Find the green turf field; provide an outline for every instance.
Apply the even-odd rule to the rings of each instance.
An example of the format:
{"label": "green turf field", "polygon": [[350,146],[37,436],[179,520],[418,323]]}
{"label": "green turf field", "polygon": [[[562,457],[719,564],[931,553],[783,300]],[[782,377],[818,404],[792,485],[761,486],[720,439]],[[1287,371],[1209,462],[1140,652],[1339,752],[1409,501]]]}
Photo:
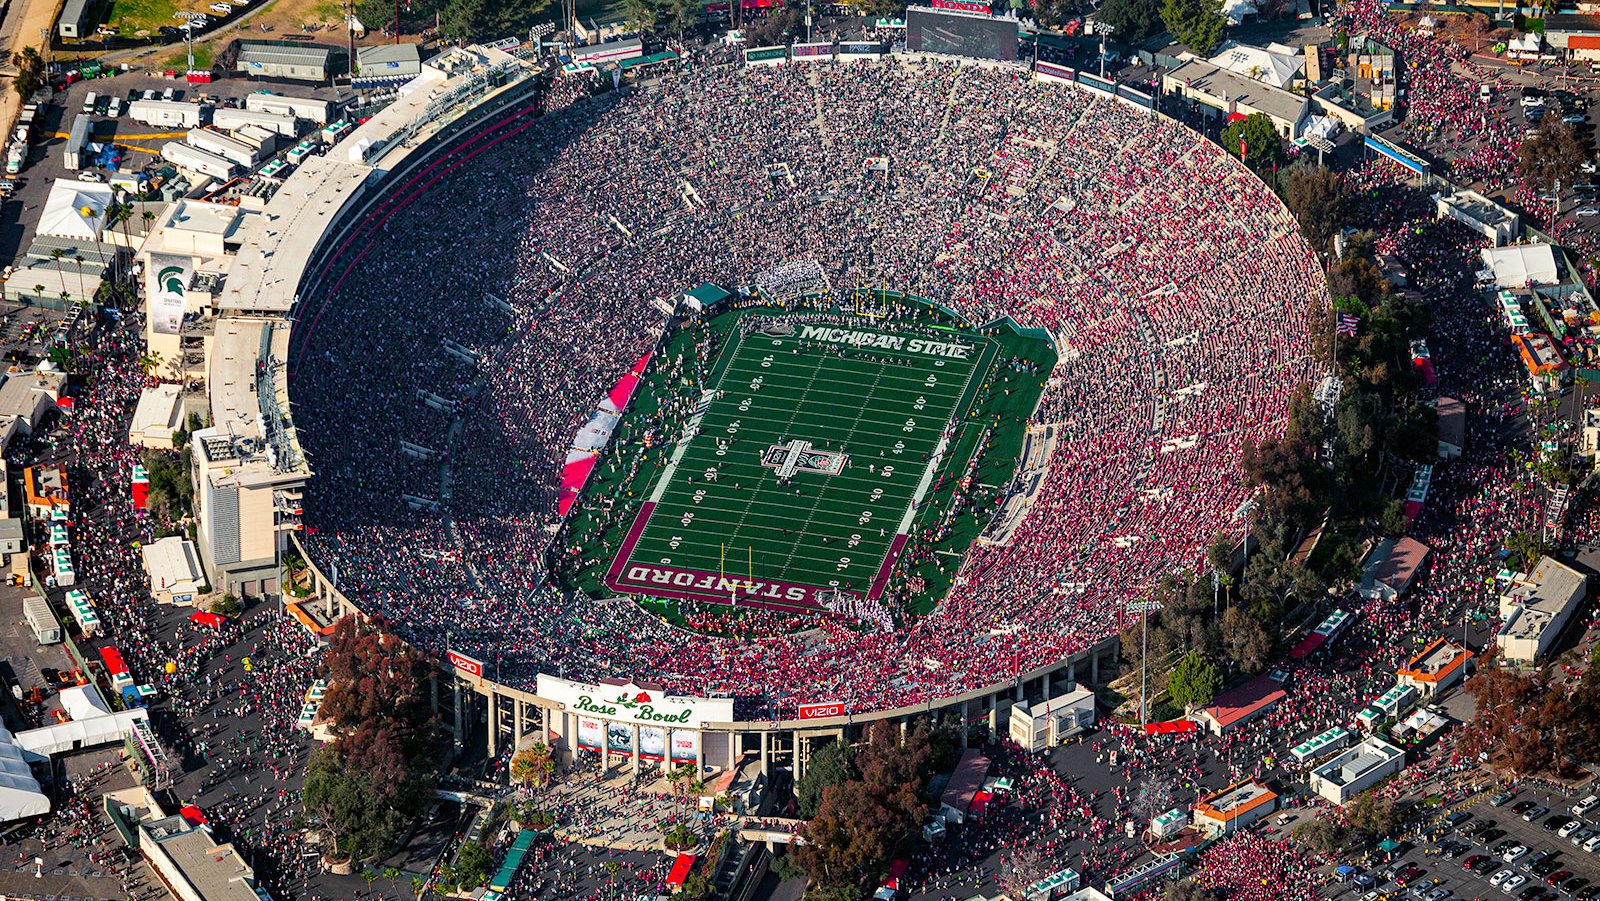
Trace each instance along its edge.
{"label": "green turf field", "polygon": [[[803,315],[759,308],[721,312],[679,331],[656,360],[660,363],[698,350],[714,360],[699,381],[651,371],[613,440],[610,459],[599,469],[567,531],[574,581],[587,590],[629,594],[663,606],[686,600],[793,610],[816,609],[840,602],[835,590],[871,605],[906,583],[909,568],[928,571],[914,583],[933,601],[949,587],[954,561],[930,556],[937,550],[958,560],[986,521],[982,506],[1011,475],[1026,421],[1055,357],[1049,346],[1006,327],[981,333],[932,314],[888,324],[865,317],[822,323]],[[973,508],[959,519],[954,512],[957,483],[963,486]],[[1018,360],[1038,362],[1042,372],[1020,371]]]}

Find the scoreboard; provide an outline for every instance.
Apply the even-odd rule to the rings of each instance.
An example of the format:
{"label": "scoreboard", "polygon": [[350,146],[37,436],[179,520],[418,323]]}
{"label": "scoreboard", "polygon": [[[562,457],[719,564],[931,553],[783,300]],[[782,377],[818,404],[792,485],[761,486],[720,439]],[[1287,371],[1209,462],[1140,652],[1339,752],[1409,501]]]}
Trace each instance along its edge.
{"label": "scoreboard", "polygon": [[912,52],[921,52],[1005,61],[1017,61],[1019,26],[1017,20],[958,10],[912,7],[907,10],[906,47]]}

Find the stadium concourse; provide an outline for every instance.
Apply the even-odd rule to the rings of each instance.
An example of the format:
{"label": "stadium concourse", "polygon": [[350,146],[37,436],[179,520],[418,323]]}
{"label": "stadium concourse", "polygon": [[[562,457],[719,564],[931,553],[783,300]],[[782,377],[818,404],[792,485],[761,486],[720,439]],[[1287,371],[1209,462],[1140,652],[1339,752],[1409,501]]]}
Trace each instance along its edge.
{"label": "stadium concourse", "polygon": [[[573,82],[558,83],[545,118],[441,179],[427,199],[385,219],[361,254],[338,258],[301,305],[290,364],[297,423],[317,473],[307,497],[306,551],[354,605],[387,616],[405,636],[441,654],[447,645],[487,661],[492,679],[530,691],[539,672],[592,682],[608,677],[655,681],[676,695],[733,697],[740,721],[793,718],[800,703],[830,701],[858,716],[1015,681],[1114,636],[1134,599],[1165,572],[1201,564],[1205,548],[1247,496],[1238,465],[1245,442],[1280,432],[1292,388],[1321,378],[1306,337],[1323,276],[1286,210],[1257,179],[1198,135],[1148,113],[1070,86],[1036,83],[1023,71],[889,59],[877,63],[760,69],[692,63],[655,86],[591,99]],[[1034,418],[1063,428],[1042,489],[1008,545],[974,547],[955,587],[934,613],[892,633],[861,633],[831,620],[799,633],[736,638],[681,631],[626,601],[599,602],[546,587],[543,556],[553,531],[559,470],[574,435],[605,390],[659,340],[665,317],[657,303],[701,283],[748,285],[758,273],[800,257],[817,259],[835,285],[883,284],[932,298],[977,324],[1002,316],[1054,334],[1062,357]],[[401,440],[436,451],[434,460],[397,453]],[[471,350],[476,367],[443,350],[447,341]]]}

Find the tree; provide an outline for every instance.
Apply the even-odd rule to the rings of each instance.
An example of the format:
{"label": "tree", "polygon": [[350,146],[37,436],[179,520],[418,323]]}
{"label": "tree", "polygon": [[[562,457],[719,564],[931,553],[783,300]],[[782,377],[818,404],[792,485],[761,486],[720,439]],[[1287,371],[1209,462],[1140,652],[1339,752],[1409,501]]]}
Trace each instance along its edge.
{"label": "tree", "polygon": [[1362,833],[1369,839],[1376,840],[1390,835],[1399,823],[1398,813],[1393,802],[1386,798],[1380,797],[1369,790],[1360,794],[1344,808],[1351,827]]}
{"label": "tree", "polygon": [[1169,678],[1167,689],[1174,703],[1188,711],[1209,703],[1220,689],[1222,682],[1221,676],[1216,667],[1192,650],[1179,663]]}
{"label": "tree", "polygon": [[813,882],[808,897],[816,890],[842,890],[860,897],[880,875],[893,849],[914,832],[926,810],[920,795],[932,773],[936,729],[926,720],[918,722],[903,740],[898,728],[884,721],[874,723],[853,759],[861,777],[824,786],[816,815],[809,820],[802,833],[807,843],[790,848],[797,864]]}
{"label": "tree", "polygon": [[643,32],[649,32],[654,30],[660,20],[660,3],[656,0],[623,0],[622,7],[625,19],[629,26]]}
{"label": "tree", "polygon": [[322,712],[332,720],[335,733],[348,732],[368,724],[401,723],[413,730],[430,719],[425,689],[431,670],[427,661],[415,650],[386,629],[382,619],[364,620],[346,615],[336,622],[324,666],[330,687],[323,701]]}
{"label": "tree", "polygon": [[853,751],[847,742],[840,740],[823,746],[812,753],[804,774],[796,785],[796,796],[801,818],[808,819],[815,815],[820,807],[825,790],[830,786],[843,784],[860,776],[859,770],[855,768]]}
{"label": "tree", "polygon": [[1323,166],[1302,162],[1289,167],[1285,174],[1284,187],[1285,203],[1295,215],[1301,231],[1311,245],[1318,250],[1325,250],[1334,233],[1344,224],[1348,199],[1342,180],[1331,170]]}
{"label": "tree", "polygon": [[1508,552],[1507,564],[1513,571],[1524,572],[1531,571],[1538,561],[1548,550],[1542,542],[1539,536],[1530,531],[1520,531],[1508,536],[1505,546]]}
{"label": "tree", "polygon": [[1583,147],[1567,124],[1554,116],[1546,116],[1536,134],[1525,139],[1517,151],[1518,171],[1526,182],[1547,190],[1552,189],[1558,181],[1569,186],[1587,156]]}
{"label": "tree", "polygon": [[1231,154],[1237,152],[1242,139],[1245,149],[1244,163],[1256,167],[1271,165],[1283,158],[1282,141],[1271,119],[1261,113],[1254,113],[1241,120],[1235,121],[1224,128],[1221,138],[1224,150]]}
{"label": "tree", "polygon": [[431,796],[432,780],[415,767],[405,752],[403,737],[393,727],[365,728],[333,740],[315,753],[308,767],[303,797],[306,812],[313,822],[326,830],[332,840],[333,856],[358,861],[369,859],[390,847]]}
{"label": "tree", "polygon": [[464,890],[470,891],[486,883],[493,863],[492,856],[480,842],[470,841],[463,844],[457,853],[455,868],[457,884]]}
{"label": "tree", "polygon": [[1167,885],[1165,896],[1166,901],[1222,901],[1222,895],[1215,889],[1202,887],[1191,878],[1184,878],[1172,882]]}
{"label": "tree", "polygon": [[223,616],[237,616],[242,610],[239,598],[231,593],[224,593],[221,597],[211,602],[210,611]]}
{"label": "tree", "polygon": [[1227,23],[1221,12],[1221,0],[1165,0],[1160,12],[1160,17],[1166,28],[1180,42],[1186,45],[1202,57],[1209,57],[1221,42]]}
{"label": "tree", "polygon": [[1254,672],[1264,667],[1269,660],[1272,652],[1272,638],[1256,619],[1242,608],[1235,606],[1224,611],[1220,619],[1219,630],[1224,651],[1228,659],[1241,671]]}
{"label": "tree", "polygon": [[1335,820],[1320,815],[1300,821],[1294,828],[1291,834],[1294,839],[1323,854],[1334,855],[1342,853],[1349,845],[1351,837],[1349,828]]}
{"label": "tree", "polygon": [[535,16],[547,7],[549,0],[443,0],[440,16],[441,31],[449,37],[466,39],[477,37],[501,37],[525,31]]}
{"label": "tree", "polygon": [[1155,0],[1107,0],[1100,8],[1096,18],[1099,26],[1109,28],[1120,42],[1137,43],[1164,30],[1160,4]]}
{"label": "tree", "polygon": [[37,48],[28,46],[13,55],[12,61],[18,72],[13,81],[13,88],[25,104],[44,83],[44,62]]}
{"label": "tree", "polygon": [[555,772],[555,763],[550,754],[548,747],[541,742],[537,743],[517,753],[511,761],[511,775],[516,781],[529,783],[535,787],[542,787]]}

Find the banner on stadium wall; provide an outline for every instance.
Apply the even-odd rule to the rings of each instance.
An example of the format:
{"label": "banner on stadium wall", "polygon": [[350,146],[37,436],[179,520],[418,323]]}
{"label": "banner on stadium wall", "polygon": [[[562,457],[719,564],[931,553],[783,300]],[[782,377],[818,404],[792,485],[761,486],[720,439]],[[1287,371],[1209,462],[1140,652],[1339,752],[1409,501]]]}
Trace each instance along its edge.
{"label": "banner on stadium wall", "polygon": [[[842,58],[848,57],[855,58],[878,58],[884,54],[884,48],[882,44],[874,42],[846,42],[838,45],[838,55]],[[905,24],[901,23],[900,28],[904,28]]]}
{"label": "banner on stadium wall", "polygon": [[1126,100],[1146,109],[1153,109],[1153,100],[1151,95],[1124,85],[1118,85],[1115,90],[1119,99]]}
{"label": "banner on stadium wall", "polygon": [[666,756],[666,729],[659,727],[642,726],[639,730],[639,755],[643,760],[662,761]]}
{"label": "banner on stadium wall", "polygon": [[634,727],[630,724],[617,722],[609,722],[605,724],[606,730],[606,744],[608,752],[618,754],[633,755],[633,731]]}
{"label": "banner on stadium wall", "polygon": [[190,258],[153,253],[149,266],[151,282],[148,292],[152,329],[156,334],[180,335],[186,304],[186,291],[192,277]]}
{"label": "banner on stadium wall", "polygon": [[1115,83],[1087,72],[1079,71],[1077,75],[1077,82],[1082,86],[1105,93],[1111,96],[1115,97]]}
{"label": "banner on stadium wall", "polygon": [[678,730],[673,730],[671,734],[671,760],[675,763],[680,762],[693,763],[698,759],[699,741],[699,736],[697,732]]}
{"label": "banner on stadium wall", "polygon": [[987,14],[991,12],[988,2],[975,2],[975,0],[928,0],[928,5],[935,9],[960,11]]}
{"label": "banner on stadium wall", "polygon": [[832,58],[835,49],[831,43],[797,43],[791,46],[791,52],[794,59],[798,60],[815,61]]}
{"label": "banner on stadium wall", "polygon": [[703,728],[708,722],[731,722],[733,718],[733,700],[669,696],[653,685],[620,680],[597,684],[582,683],[541,674],[537,678],[537,695],[559,705],[561,709],[610,721],[664,727]]}
{"label": "banner on stadium wall", "polygon": [[600,720],[581,716],[578,721],[578,731],[576,744],[579,749],[598,752],[602,749],[604,727]]}
{"label": "banner on stadium wall", "polygon": [[447,650],[447,657],[451,665],[456,669],[462,671],[475,678],[483,678],[484,662],[477,659],[453,650]]}
{"label": "banner on stadium wall", "polygon": [[1035,76],[1041,80],[1071,82],[1075,80],[1075,71],[1068,67],[1048,62],[1036,61],[1035,66]]}
{"label": "banner on stadium wall", "polygon": [[767,46],[769,47],[751,48],[744,50],[745,61],[747,65],[773,65],[780,64],[786,61],[788,57],[788,48],[783,46]]}
{"label": "banner on stadium wall", "polygon": [[805,720],[844,716],[849,712],[842,702],[817,702],[798,706],[798,719]]}

